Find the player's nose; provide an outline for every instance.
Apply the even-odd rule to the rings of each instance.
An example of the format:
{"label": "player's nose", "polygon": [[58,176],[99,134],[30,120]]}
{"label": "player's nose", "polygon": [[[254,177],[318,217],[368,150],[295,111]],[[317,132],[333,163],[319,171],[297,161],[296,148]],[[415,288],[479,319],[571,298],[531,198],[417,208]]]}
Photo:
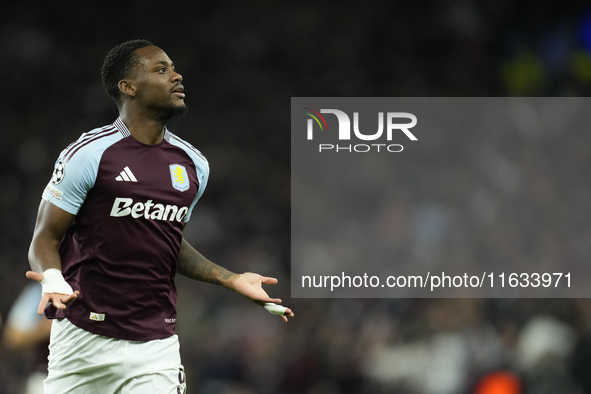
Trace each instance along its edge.
{"label": "player's nose", "polygon": [[183,78],[181,74],[175,71],[172,77],[172,80],[175,82],[182,82]]}

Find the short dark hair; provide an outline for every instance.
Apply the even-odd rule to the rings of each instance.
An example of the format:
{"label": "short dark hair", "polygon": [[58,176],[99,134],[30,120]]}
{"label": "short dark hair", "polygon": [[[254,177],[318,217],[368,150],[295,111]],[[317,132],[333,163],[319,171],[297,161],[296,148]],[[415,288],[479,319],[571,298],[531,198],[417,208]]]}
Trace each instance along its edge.
{"label": "short dark hair", "polygon": [[101,79],[104,87],[107,93],[118,106],[121,104],[121,98],[118,86],[119,81],[128,77],[134,68],[139,64],[140,58],[135,52],[135,50],[145,47],[154,45],[150,41],[141,39],[127,41],[118,45],[109,51],[104,61],[101,71]]}

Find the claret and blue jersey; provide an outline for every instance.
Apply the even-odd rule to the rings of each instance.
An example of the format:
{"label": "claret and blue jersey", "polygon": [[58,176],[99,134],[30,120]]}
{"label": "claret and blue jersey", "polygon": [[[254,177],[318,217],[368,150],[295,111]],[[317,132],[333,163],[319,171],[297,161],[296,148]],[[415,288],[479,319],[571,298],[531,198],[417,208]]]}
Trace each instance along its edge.
{"label": "claret and blue jersey", "polygon": [[174,334],[176,318],[176,292],[174,281],[176,262],[182,240],[182,231],[197,201],[203,193],[209,176],[209,166],[202,154],[188,143],[166,130],[164,140],[157,145],[146,145],[133,138],[119,117],[113,124],[84,134],[61,153],[52,177],[43,194],[45,200],[76,216],[59,248],[64,276],[74,290],[80,290],[79,297],[64,310],[58,310],[51,305],[45,310],[48,318],[66,317],[75,325],[96,334],[115,338],[140,341],[164,338]]}

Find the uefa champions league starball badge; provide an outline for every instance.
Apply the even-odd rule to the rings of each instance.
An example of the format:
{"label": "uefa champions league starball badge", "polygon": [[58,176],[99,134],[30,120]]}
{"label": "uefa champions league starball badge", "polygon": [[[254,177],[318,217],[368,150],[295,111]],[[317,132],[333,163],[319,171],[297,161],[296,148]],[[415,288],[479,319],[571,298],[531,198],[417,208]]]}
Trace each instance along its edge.
{"label": "uefa champions league starball badge", "polygon": [[63,180],[65,171],[65,163],[61,160],[59,160],[56,165],[54,171],[52,175],[51,182],[54,184],[58,184]]}

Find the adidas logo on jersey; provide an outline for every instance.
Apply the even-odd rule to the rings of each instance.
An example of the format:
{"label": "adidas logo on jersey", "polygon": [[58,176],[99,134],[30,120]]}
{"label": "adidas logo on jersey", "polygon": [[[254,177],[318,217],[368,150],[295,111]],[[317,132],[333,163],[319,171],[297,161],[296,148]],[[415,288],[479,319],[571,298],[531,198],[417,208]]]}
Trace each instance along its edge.
{"label": "adidas logo on jersey", "polygon": [[134,175],[131,171],[127,165],[117,178],[116,176],[116,181],[125,181],[129,182],[129,181],[133,182],[137,182],[137,180]]}
{"label": "adidas logo on jersey", "polygon": [[149,200],[144,203],[142,202],[135,202],[130,198],[116,197],[110,215],[113,217],[123,217],[131,215],[134,218],[144,217],[146,219],[165,221],[176,221],[181,222],[182,220],[188,212],[188,207],[179,207],[175,205],[166,205],[159,203],[154,204],[153,200]]}

